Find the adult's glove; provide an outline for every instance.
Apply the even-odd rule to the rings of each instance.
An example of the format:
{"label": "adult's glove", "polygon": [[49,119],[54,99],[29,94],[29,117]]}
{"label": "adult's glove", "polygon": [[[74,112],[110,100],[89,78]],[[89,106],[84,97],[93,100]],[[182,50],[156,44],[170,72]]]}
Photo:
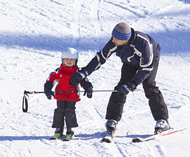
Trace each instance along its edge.
{"label": "adult's glove", "polygon": [[53,86],[54,85],[50,82],[46,82],[44,85],[44,92],[48,99],[51,100],[52,95],[54,98],[54,92],[52,91],[51,90]]}
{"label": "adult's glove", "polygon": [[75,87],[78,85],[81,80],[85,78],[88,74],[88,72],[83,70],[81,70],[77,72],[70,77],[70,84]]}
{"label": "adult's glove", "polygon": [[82,87],[85,89],[84,94],[85,97],[86,93],[88,98],[92,98],[93,88],[92,84],[89,82],[85,82],[84,86]]}
{"label": "adult's glove", "polygon": [[131,81],[132,82],[127,82],[126,84],[121,86],[117,92],[118,95],[121,94],[127,95],[130,91],[134,91],[136,89],[137,85],[136,83]]}

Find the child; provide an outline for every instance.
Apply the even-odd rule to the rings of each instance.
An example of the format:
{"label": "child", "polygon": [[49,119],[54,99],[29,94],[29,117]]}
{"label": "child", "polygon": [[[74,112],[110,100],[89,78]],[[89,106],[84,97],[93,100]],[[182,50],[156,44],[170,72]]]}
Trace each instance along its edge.
{"label": "child", "polygon": [[[78,127],[75,111],[75,106],[76,102],[80,101],[79,95],[78,95],[77,91],[78,91],[77,87],[71,86],[69,82],[70,77],[75,73],[77,72],[78,68],[77,64],[78,58],[78,52],[73,48],[67,48],[62,54],[62,63],[58,69],[57,68],[55,72],[52,72],[46,81],[44,85],[44,91],[47,97],[47,98],[51,100],[51,96],[55,97],[53,98],[57,100],[57,109],[54,110],[54,115],[52,128],[56,128],[55,133],[55,135],[50,139],[59,139],[62,137],[63,133],[64,123],[64,119],[65,119],[67,130],[66,134],[66,138],[63,140],[71,140],[74,135],[74,133],[72,129],[74,127]],[[91,83],[87,79],[83,79],[80,83],[81,85],[84,89],[85,90],[84,95],[87,94],[87,97],[90,98],[92,97],[93,88]],[[55,89],[55,96],[51,89],[55,81],[59,81]],[[74,92],[62,92],[64,91],[76,91]]]}

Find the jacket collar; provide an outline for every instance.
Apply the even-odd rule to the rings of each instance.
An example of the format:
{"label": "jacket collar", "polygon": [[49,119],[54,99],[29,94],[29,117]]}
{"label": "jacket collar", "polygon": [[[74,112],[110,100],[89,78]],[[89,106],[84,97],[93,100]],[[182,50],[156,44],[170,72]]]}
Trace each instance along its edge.
{"label": "jacket collar", "polygon": [[136,33],[132,27],[131,30],[132,34],[131,32],[131,39],[130,37],[129,41],[127,45],[131,45],[129,44],[133,43],[133,41],[134,41],[136,37]]}
{"label": "jacket collar", "polygon": [[67,70],[71,69],[69,70],[75,70],[75,71],[79,69],[77,65],[74,67],[68,67],[62,64],[60,66],[61,69],[65,70],[69,69]]}

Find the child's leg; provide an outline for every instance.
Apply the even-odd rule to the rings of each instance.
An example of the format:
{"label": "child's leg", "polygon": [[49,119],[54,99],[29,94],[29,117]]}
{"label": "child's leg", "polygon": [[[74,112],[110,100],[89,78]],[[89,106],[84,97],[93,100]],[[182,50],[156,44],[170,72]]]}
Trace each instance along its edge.
{"label": "child's leg", "polygon": [[76,107],[75,106],[76,102],[74,101],[68,101],[66,102],[65,115],[66,121],[67,129],[75,127],[79,127],[78,126],[76,115],[75,110]]}
{"label": "child's leg", "polygon": [[53,123],[52,128],[60,128],[55,130],[61,130],[63,132],[64,123],[65,109],[66,105],[66,101],[61,101],[57,100],[57,107],[54,111]]}

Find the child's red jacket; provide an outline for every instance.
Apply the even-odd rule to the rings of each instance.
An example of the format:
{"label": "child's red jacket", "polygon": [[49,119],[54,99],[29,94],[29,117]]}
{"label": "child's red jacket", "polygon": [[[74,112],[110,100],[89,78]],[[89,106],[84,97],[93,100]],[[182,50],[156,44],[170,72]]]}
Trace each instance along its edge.
{"label": "child's red jacket", "polygon": [[67,67],[61,64],[59,68],[54,72],[52,72],[46,81],[47,82],[52,82],[50,83],[54,84],[54,81],[58,81],[58,83],[55,89],[55,94],[54,99],[62,101],[80,101],[80,99],[77,92],[71,93],[56,93],[59,91],[78,91],[76,87],[70,85],[69,80],[72,75],[77,72],[78,68],[78,66],[72,67]]}

